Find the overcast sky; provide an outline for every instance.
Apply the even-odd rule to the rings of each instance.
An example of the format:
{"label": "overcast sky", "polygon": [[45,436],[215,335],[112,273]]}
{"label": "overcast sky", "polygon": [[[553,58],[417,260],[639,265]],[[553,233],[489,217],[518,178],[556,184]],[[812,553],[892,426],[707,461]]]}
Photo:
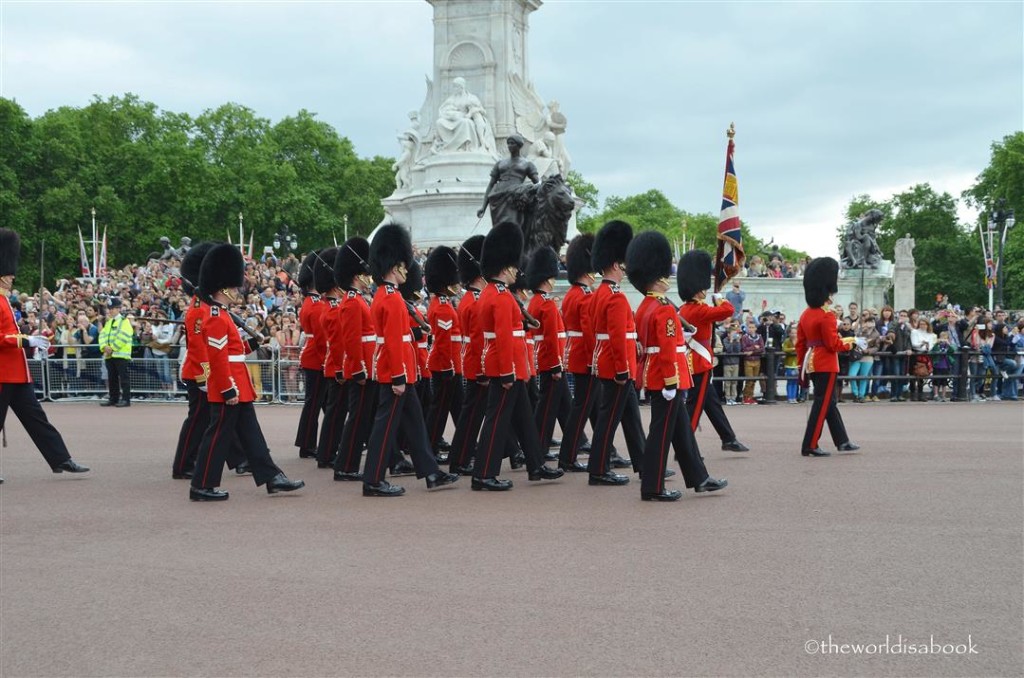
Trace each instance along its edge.
{"label": "overcast sky", "polygon": [[[570,124],[565,139],[575,167],[607,197],[660,189],[683,210],[718,213],[728,124],[735,121],[741,215],[759,237],[808,250],[813,255],[836,254],[835,229],[851,196],[866,192],[879,200],[921,181],[958,196],[988,163],[990,143],[1022,128],[1024,113],[1024,2],[644,2],[548,1],[530,17],[528,59],[532,79],[542,99],[559,99]],[[432,74],[432,8],[425,0],[354,2],[0,2],[0,95],[17,100],[33,117],[60,105],[85,106],[95,93],[104,97],[133,92],[167,110],[196,114],[232,100],[274,121],[306,107],[352,140],[359,155],[397,155],[396,133],[405,128],[407,112],[422,105],[425,74]]]}

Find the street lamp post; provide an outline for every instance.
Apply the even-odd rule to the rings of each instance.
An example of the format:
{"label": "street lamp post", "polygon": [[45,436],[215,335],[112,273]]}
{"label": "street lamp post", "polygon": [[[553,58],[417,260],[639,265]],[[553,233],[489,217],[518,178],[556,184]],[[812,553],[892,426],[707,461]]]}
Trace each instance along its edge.
{"label": "street lamp post", "polygon": [[1004,276],[1002,264],[1003,254],[1007,233],[1015,224],[1014,209],[1006,210],[1006,198],[1000,198],[997,202],[997,206],[992,214],[990,224],[995,224],[999,238],[998,252],[995,266],[996,278],[996,296],[998,304],[1002,308],[1004,304],[1003,295],[1003,286]]}
{"label": "street lamp post", "polygon": [[292,233],[287,225],[282,225],[274,237],[273,247],[276,249],[283,247],[286,254],[297,250],[298,246],[296,236]]}

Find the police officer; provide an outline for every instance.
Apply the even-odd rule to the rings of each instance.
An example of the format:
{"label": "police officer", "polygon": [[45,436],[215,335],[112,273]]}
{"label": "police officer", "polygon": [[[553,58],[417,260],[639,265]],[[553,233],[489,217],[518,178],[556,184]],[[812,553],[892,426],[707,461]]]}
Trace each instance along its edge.
{"label": "police officer", "polygon": [[106,401],[100,402],[101,406],[129,407],[131,403],[131,388],[129,370],[134,333],[134,328],[131,321],[122,315],[121,309],[122,303],[120,298],[114,297],[109,302],[110,312],[114,314],[109,317],[100,332],[98,339],[98,345],[105,358],[105,364],[107,369],[109,397]]}
{"label": "police officer", "polygon": [[91,469],[77,463],[71,458],[61,435],[49,421],[36,396],[24,349],[26,346],[45,350],[49,348],[49,342],[45,337],[23,335],[19,331],[9,299],[16,275],[20,252],[20,236],[14,231],[0,227],[0,430],[4,429],[8,408],[13,411],[54,473],[84,473]]}

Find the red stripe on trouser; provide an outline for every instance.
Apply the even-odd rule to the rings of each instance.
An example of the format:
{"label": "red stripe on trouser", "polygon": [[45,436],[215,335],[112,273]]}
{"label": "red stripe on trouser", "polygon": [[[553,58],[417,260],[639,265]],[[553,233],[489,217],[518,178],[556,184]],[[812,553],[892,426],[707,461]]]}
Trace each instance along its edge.
{"label": "red stripe on trouser", "polygon": [[226,414],[225,406],[222,406],[216,429],[211,441],[210,447],[207,452],[207,457],[206,464],[203,475],[203,488],[208,488],[208,483],[207,483],[210,464],[217,441],[219,437],[223,421]]}
{"label": "red stripe on trouser", "polygon": [[381,446],[380,455],[376,476],[373,480],[375,485],[381,481],[380,477],[382,474],[382,469],[386,468],[383,462],[384,456],[388,446],[389,433],[395,412],[400,399],[400,396],[395,395],[393,405],[385,431],[384,439]]}
{"label": "red stripe on trouser", "polygon": [[593,378],[589,379],[584,401],[578,423],[577,428],[573,433],[573,437],[571,443],[571,453],[575,453],[579,446],[579,440],[582,434],[586,421],[585,413],[590,402],[593,389]]}
{"label": "red stripe on trouser", "polygon": [[825,393],[815,426],[812,438],[810,444],[812,449],[817,448],[819,440],[827,414],[828,410],[831,406],[831,402],[833,389],[837,374],[835,373],[829,373],[829,378]]}
{"label": "red stripe on trouser", "polygon": [[[312,405],[307,416],[305,441],[306,445],[303,449],[309,449],[309,439],[312,428],[310,424],[310,418],[312,418],[315,423],[320,408],[318,404],[317,404],[321,382],[321,378],[316,378],[315,386],[312,398]],[[315,436],[314,438],[314,447],[315,445]]]}
{"label": "red stripe on trouser", "polygon": [[701,385],[698,391],[698,395],[695,404],[693,413],[691,417],[691,430],[696,431],[703,409],[707,386],[710,380],[710,372],[704,372],[699,377],[701,381]]}
{"label": "red stripe on trouser", "polygon": [[614,413],[618,408],[619,401],[627,385],[620,386],[615,384],[618,392],[611,411],[613,416],[609,418],[603,446],[600,452],[601,458],[601,469],[602,474],[606,468],[608,454],[612,444]]}
{"label": "red stripe on trouser", "polygon": [[664,471],[667,465],[667,460],[666,458],[669,445],[668,436],[669,425],[672,420],[671,410],[677,401],[675,398],[666,402],[667,406],[665,421],[662,438],[660,445],[661,452],[661,456],[659,468],[659,476],[657,487],[659,493],[664,491],[665,474]]}
{"label": "red stripe on trouser", "polygon": [[485,473],[489,467],[489,461],[492,455],[497,428],[497,423],[500,419],[505,402],[506,397],[511,389],[506,389],[502,388],[501,400],[499,403],[494,420],[493,428],[487,454],[483,468]]}

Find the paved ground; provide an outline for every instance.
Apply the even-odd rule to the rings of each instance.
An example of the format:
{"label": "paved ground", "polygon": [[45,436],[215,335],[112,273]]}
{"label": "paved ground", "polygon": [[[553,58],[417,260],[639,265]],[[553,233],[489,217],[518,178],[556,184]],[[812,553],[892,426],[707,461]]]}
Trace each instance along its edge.
{"label": "paved ground", "polygon": [[[89,404],[47,404],[47,411],[68,439],[76,459],[95,468],[87,478],[51,474],[16,421],[10,421],[0,489],[0,672],[3,676],[354,675],[528,676],[811,675],[1020,675],[1022,671],[1022,456],[1024,413],[1016,403],[884,405],[843,405],[844,417],[863,453],[820,459],[800,458],[797,447],[807,409],[803,406],[729,408],[740,437],[756,451],[742,456],[719,451],[709,426],[698,434],[712,475],[728,477],[731,486],[719,495],[688,495],[675,505],[640,502],[637,481],[624,488],[590,488],[580,476],[549,484],[526,483],[525,472],[509,472],[515,491],[497,495],[471,492],[465,480],[452,490],[432,494],[410,479],[403,499],[363,499],[356,484],[336,483],[291,448],[297,408],[265,407],[258,411],[280,466],[309,485],[298,495],[269,497],[248,478],[227,477],[231,500],[221,504],[190,504],[185,481],[171,481],[169,466],[183,407],[155,404],[110,412]],[[976,654],[941,656],[919,654],[969,640]]]}

